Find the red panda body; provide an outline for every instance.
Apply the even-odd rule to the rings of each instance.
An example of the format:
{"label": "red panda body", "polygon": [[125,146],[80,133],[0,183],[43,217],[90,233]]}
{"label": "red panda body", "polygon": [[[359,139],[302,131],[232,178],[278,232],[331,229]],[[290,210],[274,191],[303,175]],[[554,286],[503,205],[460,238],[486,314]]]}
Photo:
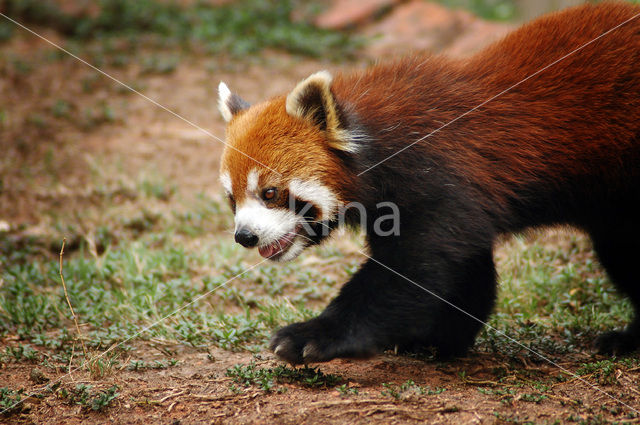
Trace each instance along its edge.
{"label": "red panda body", "polygon": [[[352,73],[317,73],[300,83],[290,94],[251,107],[221,84],[220,110],[229,122],[227,138],[230,145],[222,156],[221,179],[236,211],[236,240],[247,247],[258,246],[262,255],[277,260],[291,260],[307,246],[320,242],[343,221],[365,227],[372,260],[366,262],[319,317],[283,328],[272,339],[271,347],[283,360],[298,363],[371,355],[391,346],[414,351],[433,347],[442,358],[466,352],[493,307],[496,279],[491,249],[498,235],[538,226],[568,224],[589,232],[600,260],[615,284],[630,298],[636,310],[640,307],[640,287],[634,269],[640,235],[640,21],[640,8],[625,4],[607,3],[595,6],[587,5],[539,18],[466,61],[418,55]],[[625,353],[640,346],[640,319],[638,315],[625,331],[607,333],[597,341],[600,352]],[[397,233],[375,225],[390,210],[378,207],[386,201],[399,216]],[[361,209],[344,208],[353,204],[362,205]]]}

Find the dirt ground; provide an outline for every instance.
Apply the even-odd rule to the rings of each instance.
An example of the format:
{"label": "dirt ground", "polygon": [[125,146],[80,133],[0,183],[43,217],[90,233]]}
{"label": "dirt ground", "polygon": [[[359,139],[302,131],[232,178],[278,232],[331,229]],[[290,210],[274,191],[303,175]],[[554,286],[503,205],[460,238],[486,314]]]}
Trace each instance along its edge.
{"label": "dirt ground", "polygon": [[[179,352],[180,365],[161,371],[120,371],[111,378],[108,385],[118,384],[121,395],[115,405],[104,412],[95,413],[81,406],[70,406],[63,400],[48,397],[42,400],[30,397],[24,404],[22,414],[8,419],[6,423],[122,423],[133,424],[156,423],[176,424],[207,423],[311,424],[334,423],[421,423],[444,424],[539,423],[564,423],[573,412],[576,423],[610,423],[606,422],[587,422],[585,412],[600,413],[608,410],[624,420],[620,407],[608,397],[573,379],[555,382],[548,398],[539,403],[526,402],[526,388],[521,388],[513,394],[499,395],[489,402],[484,394],[502,385],[497,382],[495,370],[501,367],[514,368],[492,355],[474,354],[467,358],[448,363],[437,363],[388,354],[369,360],[336,360],[322,366],[323,373],[340,375],[349,390],[358,392],[346,395],[332,388],[311,389],[299,384],[283,384],[278,391],[266,393],[256,388],[249,388],[238,394],[228,389],[231,379],[225,376],[225,370],[237,364],[254,362],[261,367],[274,367],[278,363],[267,353],[261,353],[265,360],[257,361],[250,355],[212,349],[210,353]],[[444,392],[427,396],[408,393],[398,399],[381,391],[387,382],[402,383],[409,380],[434,388],[447,388]],[[523,376],[555,378],[559,369],[549,364],[533,364],[523,359],[519,369],[519,376],[506,377],[515,383],[522,382]],[[29,382],[30,368],[18,364],[2,371],[3,377],[10,376],[12,383]],[[81,373],[75,373],[65,379],[74,384],[93,382]],[[150,346],[143,345],[137,354],[152,359]],[[619,379],[637,383],[638,375],[636,371]],[[636,407],[638,398],[626,396],[622,400]],[[575,364],[575,358],[565,362]],[[158,352],[158,359],[165,355]]]}
{"label": "dirt ground", "polygon": [[[637,409],[640,405],[640,368],[630,369],[618,375],[616,381],[630,384],[622,394],[613,385],[602,384],[603,393],[575,378],[564,375],[557,366],[524,358],[515,366],[513,360],[476,352],[454,362],[442,363],[387,353],[370,360],[336,360],[322,366],[322,372],[339,375],[346,389],[344,393],[333,388],[308,388],[295,382],[281,384],[278,391],[266,392],[252,386],[238,393],[231,390],[232,381],[224,372],[235,364],[255,362],[262,367],[276,367],[279,363],[271,353],[233,352],[212,348],[208,354],[180,346],[160,348],[152,342],[138,344],[131,354],[149,361],[166,358],[167,350],[179,361],[176,366],[162,370],[120,371],[100,382],[92,382],[86,371],[47,373],[46,380],[62,379],[69,384],[90,383],[102,389],[117,383],[120,395],[105,412],[93,412],[55,397],[31,397],[23,403],[20,414],[0,418],[1,423],[125,423],[130,424],[261,423],[265,424],[386,423],[480,424],[507,423],[607,423],[611,420],[639,423],[629,410],[606,395],[611,394]],[[0,171],[5,176],[0,194],[0,219],[12,226],[22,226],[26,233],[36,234],[57,218],[73,215],[94,203],[91,180],[99,168],[103,181],[110,182],[110,174],[118,178],[134,177],[142,170],[154,169],[179,187],[182,193],[219,195],[217,171],[222,144],[200,130],[137,95],[116,90],[114,82],[98,75],[91,94],[84,93],[68,81],[87,78],[91,71],[77,61],[52,62],[26,76],[16,74],[0,81],[3,102],[15,109],[38,109],[40,101],[67,96],[94,103],[102,99],[118,106],[120,116],[90,132],[64,122],[29,127],[30,136],[42,139],[42,145],[26,152],[13,142],[25,128],[9,121],[3,129],[4,158],[0,160]],[[260,63],[240,65],[235,69],[209,71],[209,58],[203,55],[186,60],[171,74],[145,76],[143,92],[147,96],[220,138],[225,128],[216,108],[218,81],[222,80],[252,103],[287,90],[297,81],[321,68],[341,69],[344,65],[294,57],[280,52],[269,52]],[[466,34],[459,44],[451,31],[432,32],[444,52],[463,55],[504,33],[506,26],[473,20],[478,36]],[[6,363],[0,371],[0,386],[22,387],[34,390],[44,387],[32,374],[34,366],[27,363]],[[346,66],[363,66],[388,52],[395,42],[404,51],[411,37],[396,36],[374,43],[357,62]],[[398,398],[383,392],[385,383],[403,383],[410,380],[433,389],[446,387],[446,391],[425,396],[407,393]],[[35,54],[49,48],[43,41],[23,34],[2,47],[3,52],[30,50]],[[531,392],[526,383],[534,378],[546,380],[551,389],[543,400],[531,401],[525,395]],[[593,360],[590,353],[574,353],[561,364],[572,370],[582,362]],[[129,68],[110,68],[106,71],[125,82],[137,71]],[[513,382],[513,392],[487,397],[486,392],[503,387],[504,382]],[[497,382],[500,370],[518,371],[511,376],[500,376],[501,386]],[[391,23],[375,23],[390,32]],[[45,162],[48,152],[54,152],[54,157]],[[363,32],[375,32],[374,27],[366,27]],[[56,41],[56,34],[45,34]]]}

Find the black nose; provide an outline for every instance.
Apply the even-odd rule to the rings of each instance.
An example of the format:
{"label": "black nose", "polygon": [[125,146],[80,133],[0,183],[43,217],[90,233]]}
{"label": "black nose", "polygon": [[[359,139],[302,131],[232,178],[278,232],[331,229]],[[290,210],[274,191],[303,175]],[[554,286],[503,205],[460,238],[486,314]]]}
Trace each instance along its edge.
{"label": "black nose", "polygon": [[257,244],[259,239],[258,236],[253,233],[249,230],[245,228],[242,228],[235,232],[235,241],[243,246],[247,248],[255,247]]}

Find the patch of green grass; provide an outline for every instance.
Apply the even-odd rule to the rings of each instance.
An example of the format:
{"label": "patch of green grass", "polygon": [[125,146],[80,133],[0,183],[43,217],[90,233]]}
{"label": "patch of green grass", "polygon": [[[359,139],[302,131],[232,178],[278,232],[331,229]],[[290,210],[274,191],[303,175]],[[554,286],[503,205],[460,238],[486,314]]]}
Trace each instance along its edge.
{"label": "patch of green grass", "polygon": [[166,181],[165,179],[158,177],[152,178],[146,177],[142,179],[139,185],[139,189],[145,196],[163,201],[169,201],[173,195],[177,192],[177,186]]}
{"label": "patch of green grass", "polygon": [[536,422],[529,419],[528,416],[521,417],[520,415],[516,414],[506,414],[499,412],[493,412],[493,414],[497,420],[499,424],[508,424],[531,425],[559,425],[563,422],[554,419],[549,421],[541,422]]}
{"label": "patch of green grass", "polygon": [[142,360],[131,360],[127,368],[128,370],[135,371],[156,370],[160,370],[175,366],[178,364],[178,360],[172,358],[167,361],[155,361],[150,363]]}
{"label": "patch of green grass", "polygon": [[527,393],[520,395],[519,399],[526,402],[529,402],[538,404],[547,399],[548,399],[548,396],[538,393]]}
{"label": "patch of green grass", "polygon": [[407,381],[399,385],[391,383],[382,383],[384,390],[380,391],[382,395],[392,397],[397,400],[405,400],[417,395],[437,395],[447,390],[444,388],[435,388],[433,389],[427,386],[421,386],[417,384],[412,380],[407,380]]}
{"label": "patch of green grass", "polygon": [[77,120],[77,124],[85,131],[92,130],[101,125],[114,122],[119,118],[115,111],[114,107],[105,101],[100,101],[91,106],[85,106],[82,111],[81,119]]}
{"label": "patch of green grass", "polygon": [[575,373],[586,378],[588,377],[596,380],[598,384],[605,385],[610,385],[618,383],[618,377],[624,370],[636,367],[640,363],[638,359],[630,358],[625,358],[621,359],[609,359],[587,363],[583,363],[580,368]]}
{"label": "patch of green grass", "polygon": [[[182,6],[174,1],[144,0],[98,0],[95,14],[70,15],[51,0],[6,0],[3,4],[7,15],[24,23],[49,27],[78,40],[101,39],[107,51],[115,45],[108,42],[110,37],[127,37],[130,42],[137,44],[137,39],[155,37],[159,45],[171,45],[203,46],[212,53],[228,52],[235,56],[244,57],[267,48],[283,49],[297,54],[341,58],[353,52],[361,42],[343,33],[316,28],[304,20],[292,20],[292,13],[296,8],[300,9],[304,3],[293,0],[242,0],[216,6],[206,2],[196,2],[188,6]],[[168,72],[176,67],[171,61],[162,60],[146,68]],[[2,20],[0,24],[0,40],[9,38],[13,31],[13,24]]]}
{"label": "patch of green grass", "polygon": [[[177,232],[191,237],[199,236],[216,232],[230,231],[233,227],[233,218],[228,206],[220,201],[205,194],[200,193],[196,197],[191,209],[182,212],[174,211],[172,216],[175,220],[175,227]],[[236,248],[232,245],[228,245],[220,248],[226,249],[229,248]],[[228,256],[229,253],[222,252],[222,256]],[[228,233],[230,239],[232,233]]]}
{"label": "patch of green grass", "polygon": [[287,383],[300,385],[310,388],[332,388],[344,380],[340,376],[324,373],[317,368],[313,368],[306,366],[302,368],[291,368],[287,366],[281,365],[274,368],[261,368],[252,363],[248,365],[237,365],[231,368],[227,369],[226,376],[232,378],[233,383],[246,387],[252,386],[257,387],[266,392],[270,392],[274,390],[278,384]]}
{"label": "patch of green grass", "polygon": [[168,74],[173,72],[177,67],[179,63],[179,57],[175,55],[161,55],[155,54],[150,56],[143,59],[142,70],[143,74]]}
{"label": "patch of green grass", "polygon": [[[632,309],[630,303],[619,295],[595,260],[588,239],[581,236],[571,236],[568,250],[554,245],[543,245],[539,242],[527,243],[521,238],[515,238],[502,248],[506,254],[498,266],[500,277],[500,290],[495,312],[488,321],[490,325],[534,351],[547,355],[562,354],[579,347],[589,348],[594,338],[601,332],[623,326],[631,319]],[[486,327],[479,336],[476,347],[481,350],[500,352],[514,356],[522,355],[540,362],[540,357]]]}
{"label": "patch of green grass", "polygon": [[9,416],[13,414],[22,410],[22,404],[15,404],[20,402],[24,398],[25,394],[24,389],[17,390],[13,390],[9,388],[5,387],[0,387],[0,411],[4,411],[4,416]]}
{"label": "patch of green grass", "polygon": [[84,408],[96,411],[102,411],[109,407],[112,403],[119,395],[118,390],[118,386],[114,385],[107,389],[98,392],[92,391],[92,386],[83,384],[78,384],[73,390],[61,389],[60,392],[60,396],[65,399],[70,404],[80,405]]}
{"label": "patch of green grass", "polygon": [[20,362],[24,361],[31,362],[38,362],[41,358],[39,351],[35,350],[28,344],[20,344],[15,346],[7,345],[4,350],[4,353],[0,353],[0,363],[5,363],[9,361],[16,361]]}
{"label": "patch of green grass", "polygon": [[36,283],[43,281],[38,263],[31,263],[14,267],[8,266],[3,275],[4,284],[0,289],[0,332],[12,330],[22,337],[26,337],[32,333],[39,333],[47,329],[61,325],[59,313],[50,300],[50,294],[42,293]]}
{"label": "patch of green grass", "polygon": [[125,218],[122,222],[124,228],[133,232],[133,236],[137,236],[150,231],[162,220],[162,215],[151,211],[145,208],[143,208],[141,212],[132,217]]}
{"label": "patch of green grass", "polygon": [[91,409],[95,411],[101,411],[105,409],[111,405],[112,401],[116,399],[120,395],[116,392],[118,391],[118,385],[114,385],[106,390],[100,392],[92,398],[90,405]]}
{"label": "patch of green grass", "polygon": [[[632,423],[636,421],[620,421],[616,420],[612,421],[609,420],[605,417],[600,414],[594,415],[592,414],[585,417],[581,416],[576,416],[572,414],[567,417],[566,422],[576,423],[579,425],[624,425]],[[636,417],[628,417],[625,419],[633,419]]]}
{"label": "patch of green grass", "polygon": [[495,389],[491,388],[482,388],[480,387],[476,389],[481,393],[487,395],[493,395],[498,397],[501,403],[506,404],[512,404],[515,396],[516,396],[516,390],[512,388],[499,388]]}
{"label": "patch of green grass", "polygon": [[[307,319],[316,313],[304,305],[311,299],[326,300],[330,295],[335,282],[318,270],[306,271],[303,265],[294,263],[281,267],[256,268],[248,271],[247,253],[236,246],[231,236],[207,238],[195,247],[187,248],[182,230],[186,224],[199,227],[197,234],[215,232],[228,225],[229,212],[214,199],[200,197],[189,214],[161,217],[145,211],[122,217],[122,222],[108,227],[101,225],[91,233],[97,249],[91,252],[83,237],[79,238],[78,246],[65,255],[63,269],[70,300],[80,321],[88,325],[83,332],[86,345],[93,350],[101,350],[130,338],[146,327],[154,325],[137,338],[152,338],[204,348],[213,344],[229,350],[261,350],[274,329],[288,323]],[[59,243],[46,256],[26,242],[23,255],[16,255],[16,244],[8,244],[0,253],[4,266],[0,272],[0,334],[17,335],[28,343],[56,350],[65,360],[70,358],[76,336],[66,330],[73,326],[60,282],[57,254]],[[106,373],[113,368],[106,362],[103,368]],[[67,230],[61,228],[60,240]],[[188,304],[199,297],[204,297],[197,302]],[[75,361],[81,361],[77,351]],[[23,355],[21,361],[29,360]],[[13,360],[17,355],[9,354]]]}
{"label": "patch of green grass", "polygon": [[71,104],[67,101],[63,99],[57,99],[52,106],[51,109],[52,114],[57,118],[69,118],[71,111]]}

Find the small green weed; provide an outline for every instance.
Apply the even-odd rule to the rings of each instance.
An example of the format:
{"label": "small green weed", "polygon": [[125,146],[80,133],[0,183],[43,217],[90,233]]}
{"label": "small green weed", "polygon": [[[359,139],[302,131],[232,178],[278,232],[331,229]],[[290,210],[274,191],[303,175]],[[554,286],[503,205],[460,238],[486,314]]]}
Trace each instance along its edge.
{"label": "small green weed", "polygon": [[93,411],[101,411],[107,408],[119,395],[117,386],[114,385],[106,390],[100,392],[92,398],[90,406]]}
{"label": "small green weed", "polygon": [[354,387],[350,387],[349,384],[343,384],[341,385],[336,387],[336,389],[341,395],[345,396],[354,395],[358,395],[359,393],[358,389]]}
{"label": "small green weed", "polygon": [[117,385],[113,385],[108,389],[96,392],[92,392],[92,386],[83,384],[78,384],[73,390],[61,389],[60,392],[60,396],[65,399],[70,404],[80,405],[84,408],[96,411],[102,411],[111,405],[111,404],[119,395]]}
{"label": "small green weed", "polygon": [[412,380],[408,380],[400,385],[398,385],[391,383],[382,383],[384,390],[381,391],[381,395],[393,397],[397,400],[404,400],[416,395],[437,395],[447,390],[444,388],[438,388],[432,389],[427,386],[421,386],[417,384]]}
{"label": "small green weed", "polygon": [[177,365],[178,360],[174,359],[170,359],[166,362],[160,361],[157,360],[149,363],[142,360],[131,360],[127,368],[128,370],[135,371],[166,369]]}
{"label": "small green weed", "polygon": [[0,361],[6,362],[10,360],[19,362],[23,361],[30,362],[37,362],[41,360],[41,356],[39,352],[31,347],[29,344],[22,344],[14,346],[6,346],[4,353],[0,353]]}
{"label": "small green weed", "polygon": [[594,378],[600,384],[614,384],[618,383],[616,373],[620,370],[620,366],[614,360],[604,360],[590,363],[584,363],[576,372],[577,375],[584,376],[588,375]]}
{"label": "small green weed", "polygon": [[173,72],[177,67],[179,63],[179,57],[172,55],[168,56],[162,55],[153,55],[143,59],[142,68],[142,73],[147,74],[169,74]]}
{"label": "small green weed", "polygon": [[100,101],[91,106],[84,106],[82,113],[82,119],[77,122],[83,130],[92,130],[96,127],[108,123],[112,123],[116,121],[118,117],[113,106],[105,101]]}
{"label": "small green weed", "polygon": [[317,368],[311,368],[307,366],[300,368],[291,368],[287,366],[281,365],[274,368],[261,368],[252,363],[248,365],[237,365],[227,370],[226,375],[232,379],[234,383],[244,387],[255,386],[266,392],[272,391],[277,384],[288,383],[293,383],[312,388],[332,388],[342,381],[343,379],[337,375],[325,374]]}
{"label": "small green weed", "polygon": [[487,395],[493,395],[498,396],[499,400],[504,404],[512,404],[516,395],[516,390],[512,388],[502,388],[494,389],[482,388],[480,387],[476,389],[481,393]]}
{"label": "small green weed", "polygon": [[52,114],[57,118],[69,118],[71,111],[71,104],[67,101],[63,99],[57,99],[51,108]]}
{"label": "small green weed", "polygon": [[548,399],[548,396],[538,393],[527,393],[519,395],[519,400],[525,401],[526,402],[530,402],[538,404],[547,399]]}
{"label": "small green weed", "polygon": [[164,178],[154,177],[156,178],[144,178],[140,184],[140,189],[142,193],[146,196],[150,198],[154,198],[163,201],[169,201],[174,194],[175,194],[177,190],[177,185],[168,183]]}
{"label": "small green weed", "polygon": [[4,411],[4,415],[7,416],[20,411],[22,408],[22,404],[17,404],[24,398],[25,394],[23,389],[17,390],[13,390],[6,387],[0,387],[0,411]]}

